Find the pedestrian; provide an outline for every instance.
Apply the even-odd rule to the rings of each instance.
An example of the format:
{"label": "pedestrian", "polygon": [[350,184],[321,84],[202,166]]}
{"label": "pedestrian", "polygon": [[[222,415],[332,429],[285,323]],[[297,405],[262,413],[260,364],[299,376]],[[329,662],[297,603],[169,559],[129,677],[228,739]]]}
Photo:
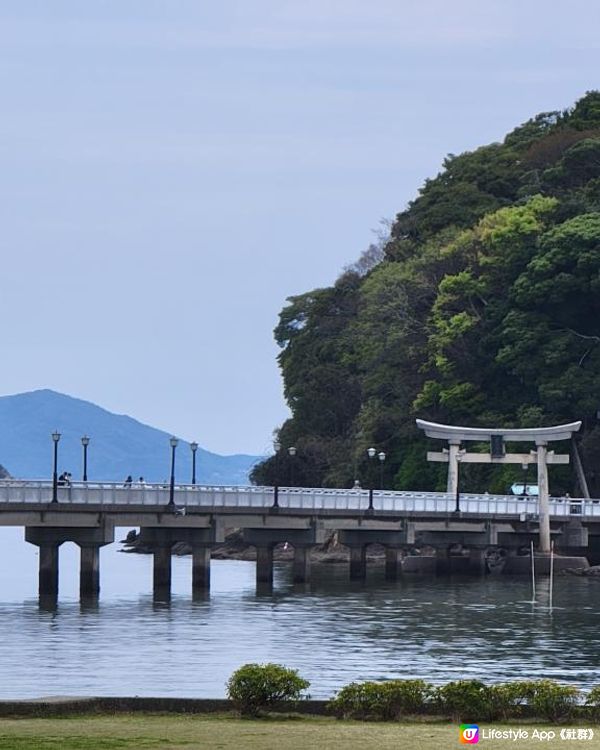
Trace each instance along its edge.
{"label": "pedestrian", "polygon": [[133,480],[131,475],[128,475],[124,483],[124,486],[127,487],[131,487]]}
{"label": "pedestrian", "polygon": [[146,484],[144,479],[143,476],[140,476],[138,482],[140,485],[144,485]]}
{"label": "pedestrian", "polygon": [[67,483],[67,477],[66,472],[64,472],[58,477],[57,484],[60,486],[65,486]]}

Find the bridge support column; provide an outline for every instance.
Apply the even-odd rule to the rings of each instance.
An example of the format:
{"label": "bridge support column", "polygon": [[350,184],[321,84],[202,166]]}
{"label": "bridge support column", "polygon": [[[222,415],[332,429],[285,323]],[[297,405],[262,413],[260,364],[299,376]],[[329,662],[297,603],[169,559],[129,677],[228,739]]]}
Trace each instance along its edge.
{"label": "bridge support column", "polygon": [[310,577],[310,553],[312,546],[297,545],[294,549],[293,572],[293,583],[305,583],[309,581]]}
{"label": "bridge support column", "polygon": [[486,565],[485,550],[481,548],[471,547],[469,551],[469,572],[475,575],[482,575],[486,573]]}
{"label": "bridge support column", "polygon": [[450,573],[451,569],[449,550],[447,546],[444,546],[435,548],[436,564],[436,574],[446,574]]}
{"label": "bridge support column", "polygon": [[388,580],[397,580],[400,566],[401,565],[402,551],[398,548],[390,547],[386,547],[385,554],[385,578]]}
{"label": "bridge support column", "polygon": [[360,580],[366,577],[366,545],[354,545],[350,547],[350,580]]}
{"label": "bridge support column", "polygon": [[99,557],[100,545],[80,545],[80,595],[81,599],[94,599],[98,598],[100,589],[99,568]]}
{"label": "bridge support column", "polygon": [[39,544],[39,599],[56,599],[58,596],[59,580],[59,544]]}
{"label": "bridge support column", "polygon": [[266,586],[272,586],[273,582],[273,545],[261,545],[256,547],[256,579],[257,585]]}
{"label": "bridge support column", "polygon": [[81,551],[80,580],[80,593],[82,598],[97,597],[99,590],[99,548],[114,541],[114,528],[102,525],[97,527],[59,527],[29,526],[25,528],[25,540],[39,548],[39,594],[40,598],[58,597],[58,583],[59,547],[62,543],[70,541],[78,545]]}
{"label": "bridge support column", "polygon": [[153,595],[156,600],[162,600],[169,599],[171,594],[171,545],[165,545],[155,546],[153,553]]}
{"label": "bridge support column", "polygon": [[208,591],[210,587],[210,572],[211,550],[210,546],[202,545],[193,545],[192,552],[192,592],[193,596],[202,595]]}

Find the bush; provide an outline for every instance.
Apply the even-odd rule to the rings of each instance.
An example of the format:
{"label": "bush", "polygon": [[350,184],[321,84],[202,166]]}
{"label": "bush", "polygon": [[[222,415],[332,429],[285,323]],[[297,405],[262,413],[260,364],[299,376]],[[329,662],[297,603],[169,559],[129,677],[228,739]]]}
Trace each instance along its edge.
{"label": "bush", "polygon": [[488,719],[492,720],[501,719],[519,718],[523,715],[525,705],[527,701],[530,683],[528,682],[513,682],[507,683],[496,684],[489,687],[490,701],[490,711]]}
{"label": "bush", "polygon": [[277,706],[285,701],[296,701],[300,699],[302,691],[308,688],[310,683],[299,676],[297,670],[292,670],[276,664],[269,663],[264,665],[256,664],[248,664],[244,665],[234,672],[227,683],[228,698],[234,703],[243,716],[258,716],[260,712]]}
{"label": "bush", "polygon": [[551,680],[538,680],[521,683],[525,692],[526,701],[531,712],[535,715],[554,721],[564,720],[570,718],[577,704],[580,693],[576,687],[557,683]]}
{"label": "bush", "polygon": [[329,704],[329,709],[339,717],[374,720],[386,720],[397,719],[406,714],[421,712],[433,689],[427,683],[421,680],[391,680],[384,682],[375,682],[353,683],[343,688]]}
{"label": "bush", "polygon": [[600,717],[600,687],[594,687],[587,696],[585,704],[590,717],[596,720]]}
{"label": "bush", "polygon": [[450,714],[454,719],[464,721],[479,721],[487,719],[493,714],[493,696],[490,688],[478,680],[461,680],[448,683],[435,689],[435,700],[442,710]]}

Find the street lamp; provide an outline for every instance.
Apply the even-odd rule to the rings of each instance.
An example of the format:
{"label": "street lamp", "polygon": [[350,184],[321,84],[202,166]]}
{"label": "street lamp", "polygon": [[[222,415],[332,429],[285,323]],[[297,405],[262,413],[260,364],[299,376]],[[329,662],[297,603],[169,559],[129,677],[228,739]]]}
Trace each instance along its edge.
{"label": "street lamp", "polygon": [[461,474],[459,469],[459,465],[462,458],[461,452],[458,452],[457,457],[457,472],[456,481],[455,512],[458,513],[460,512],[460,480]]}
{"label": "street lamp", "polygon": [[90,440],[90,439],[86,434],[81,438],[81,442],[83,447],[83,482],[87,482],[87,450]]}
{"label": "street lamp", "polygon": [[57,469],[58,447],[58,443],[62,435],[56,431],[52,435],[53,444],[54,448],[53,457],[53,480],[52,503],[58,503],[57,488]]}
{"label": "street lamp", "polygon": [[196,485],[196,453],[199,446],[196,442],[190,443],[190,448],[192,452],[192,485]]}
{"label": "street lamp", "polygon": [[[369,498],[368,511],[374,511],[373,500],[373,481],[371,480],[369,484]],[[377,455],[377,451],[375,447],[371,447],[367,449],[367,454],[369,459],[373,459]],[[385,453],[384,456],[385,459]]]}
{"label": "street lamp", "polygon": [[275,454],[275,465],[274,469],[275,473],[274,493],[273,504],[273,508],[279,508],[279,452],[281,448],[281,444],[278,440],[273,443]]}
{"label": "street lamp", "polygon": [[174,505],[174,495],[175,473],[175,451],[178,444],[178,439],[174,437],[170,437],[170,443],[172,451],[171,458],[171,466],[170,487],[169,504],[170,506]]}
{"label": "street lamp", "polygon": [[386,458],[386,453],[382,451],[378,454],[378,458],[380,463],[380,490],[383,490],[384,464],[384,462]]}
{"label": "street lamp", "polygon": [[291,459],[290,464],[290,486],[293,487],[294,485],[294,476],[295,458],[297,451],[296,447],[290,446],[288,449],[288,453]]}
{"label": "street lamp", "polygon": [[523,495],[526,500],[527,498],[527,484],[528,474],[529,462],[523,462],[522,464],[522,468],[524,472],[523,487]]}

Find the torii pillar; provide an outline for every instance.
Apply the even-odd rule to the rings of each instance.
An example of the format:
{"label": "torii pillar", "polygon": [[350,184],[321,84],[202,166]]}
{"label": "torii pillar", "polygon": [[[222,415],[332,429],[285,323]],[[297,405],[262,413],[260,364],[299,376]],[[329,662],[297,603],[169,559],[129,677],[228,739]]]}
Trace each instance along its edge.
{"label": "torii pillar", "polygon": [[538,504],[539,526],[539,551],[543,553],[549,553],[551,548],[551,541],[549,507],[549,489],[548,470],[547,466],[548,456],[547,443],[544,441],[536,441],[537,472],[538,486]]}

